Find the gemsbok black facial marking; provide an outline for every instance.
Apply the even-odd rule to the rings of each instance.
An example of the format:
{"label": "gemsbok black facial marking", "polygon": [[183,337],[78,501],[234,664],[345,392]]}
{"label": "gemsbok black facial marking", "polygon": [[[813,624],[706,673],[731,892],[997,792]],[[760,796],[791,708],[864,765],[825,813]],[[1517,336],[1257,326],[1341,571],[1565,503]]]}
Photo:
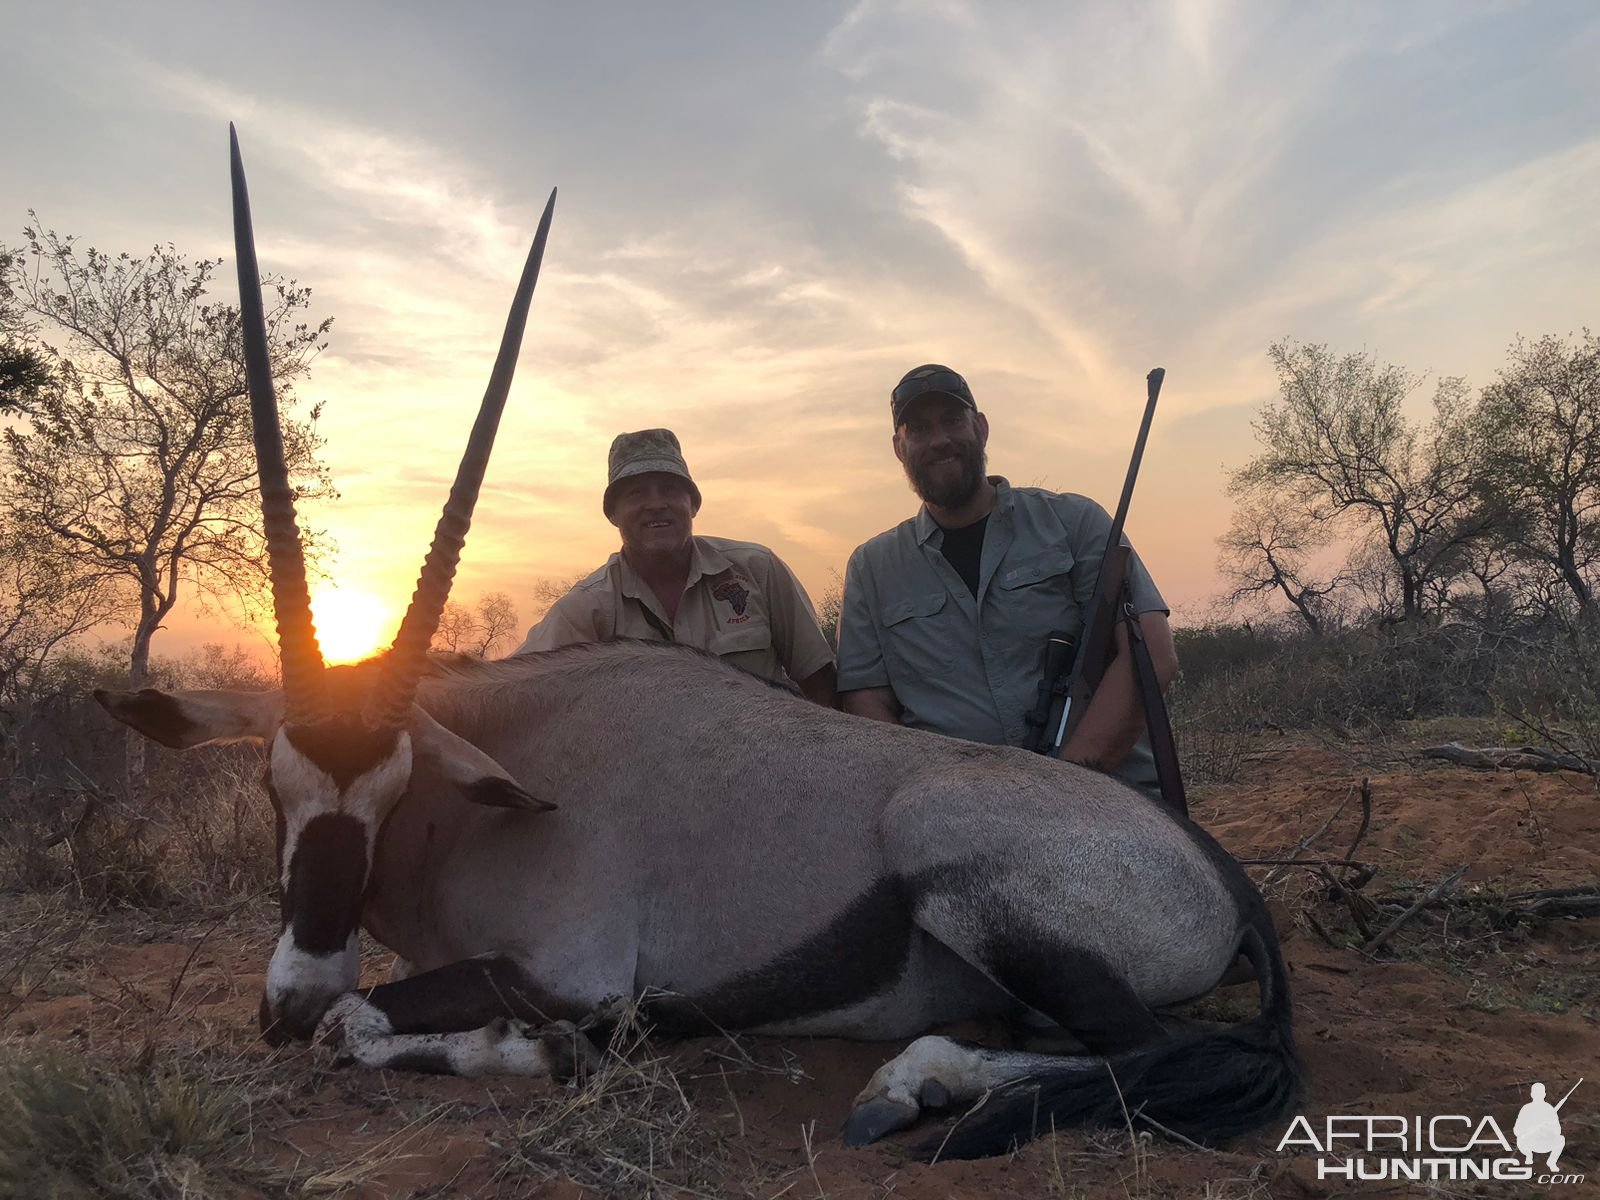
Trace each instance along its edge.
{"label": "gemsbok black facial marking", "polygon": [[313,764],[330,776],[341,793],[347,791],[353,782],[394,753],[401,731],[391,728],[371,728],[361,719],[341,719],[304,726],[286,726],[284,732],[287,740]]}
{"label": "gemsbok black facial marking", "polygon": [[359,921],[368,870],[366,829],[360,820],[346,814],[323,814],[312,818],[301,832],[295,844],[282,897],[284,924],[292,933],[296,946],[305,953],[326,955],[342,950]]}

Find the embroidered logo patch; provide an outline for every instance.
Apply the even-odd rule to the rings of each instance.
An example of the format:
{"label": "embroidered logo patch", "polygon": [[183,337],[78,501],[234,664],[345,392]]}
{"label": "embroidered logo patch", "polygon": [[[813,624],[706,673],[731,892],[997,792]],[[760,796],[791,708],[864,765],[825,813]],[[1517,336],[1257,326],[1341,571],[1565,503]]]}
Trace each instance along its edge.
{"label": "embroidered logo patch", "polygon": [[751,592],[737,581],[727,581],[717,585],[713,591],[714,598],[727,603],[732,607],[736,615],[744,616]]}

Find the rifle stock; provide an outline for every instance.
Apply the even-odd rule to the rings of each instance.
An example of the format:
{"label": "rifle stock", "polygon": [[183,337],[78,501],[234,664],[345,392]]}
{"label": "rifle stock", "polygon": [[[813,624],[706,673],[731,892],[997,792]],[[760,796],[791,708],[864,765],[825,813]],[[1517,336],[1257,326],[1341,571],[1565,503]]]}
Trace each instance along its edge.
{"label": "rifle stock", "polygon": [[1147,402],[1124,484],[1102,558],[1093,600],[1086,617],[1070,670],[1064,677],[1048,670],[1040,688],[1041,706],[1026,718],[1031,727],[1027,747],[1045,754],[1056,754],[1069,739],[1087,707],[1088,700],[1115,654],[1115,629],[1125,581],[1129,551],[1122,541],[1123,529],[1164,376],[1164,369],[1157,367],[1147,375]]}
{"label": "rifle stock", "polygon": [[1060,717],[1047,732],[1050,736],[1047,752],[1055,753],[1069,741],[1087,708],[1089,698],[1100,683],[1107,667],[1116,656],[1115,629],[1123,583],[1127,573],[1128,547],[1120,544],[1108,549],[1102,562],[1095,593],[1082,633],[1076,658],[1067,681],[1065,700]]}

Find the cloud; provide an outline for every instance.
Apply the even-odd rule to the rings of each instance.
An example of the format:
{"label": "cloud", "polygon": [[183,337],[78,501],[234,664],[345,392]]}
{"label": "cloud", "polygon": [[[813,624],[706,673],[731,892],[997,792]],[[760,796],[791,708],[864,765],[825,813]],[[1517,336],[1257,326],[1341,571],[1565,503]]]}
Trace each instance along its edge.
{"label": "cloud", "polygon": [[510,277],[528,235],[525,203],[509,218],[507,205],[493,199],[493,186],[483,175],[454,160],[439,147],[330,115],[325,108],[287,102],[280,96],[254,95],[192,71],[172,68],[142,56],[130,56],[136,72],[180,110],[217,121],[236,121],[247,163],[259,153],[272,158],[275,165],[290,172],[296,185],[333,199],[371,226],[387,223],[412,232],[424,232],[437,243],[439,255],[493,277]]}
{"label": "cloud", "polygon": [[[1371,349],[1410,365],[1481,373],[1513,331],[1576,326],[1589,304],[1597,248],[1586,214],[1597,180],[1593,57],[1600,21],[1585,8],[1439,1],[1334,8],[1240,0],[947,3],[865,0],[843,11],[752,6],[713,21],[641,9],[632,25],[583,6],[464,24],[419,8],[390,14],[380,55],[367,42],[369,13],[333,13],[299,70],[222,78],[218,45],[243,28],[272,49],[290,49],[293,26],[174,3],[160,29],[140,20],[82,19],[42,17],[30,47],[82,40],[90,65],[60,99],[121,132],[82,145],[152,146],[155,200],[102,205],[101,218],[120,234],[131,213],[197,252],[228,254],[219,163],[170,157],[198,128],[237,118],[253,180],[264,265],[307,281],[337,325],[301,394],[325,402],[329,457],[347,498],[328,513],[353,568],[408,573],[430,530],[485,380],[546,185],[563,183],[549,257],[466,567],[522,579],[594,566],[615,536],[595,510],[609,439],[622,429],[671,424],[706,484],[708,532],[774,538],[815,586],[855,545],[915,507],[887,447],[886,388],[914,362],[947,360],[968,374],[994,420],[993,463],[1014,478],[1115,495],[1149,365],[1170,369],[1151,454],[1145,543],[1162,547],[1163,583],[1209,579],[1212,535],[1226,523],[1219,494],[1222,437],[1247,438],[1240,415],[1274,391],[1264,347],[1283,335]],[[210,203],[216,229],[164,225]],[[405,567],[379,568],[399,542]]]}

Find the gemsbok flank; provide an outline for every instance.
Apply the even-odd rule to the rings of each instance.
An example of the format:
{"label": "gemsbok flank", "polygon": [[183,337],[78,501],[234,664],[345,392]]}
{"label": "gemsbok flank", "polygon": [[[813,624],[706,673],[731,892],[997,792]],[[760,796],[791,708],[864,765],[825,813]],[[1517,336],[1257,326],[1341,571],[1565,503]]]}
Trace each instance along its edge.
{"label": "gemsbok flank", "polygon": [[[844,1122],[844,1141],[858,1146],[910,1125],[929,1110],[970,1111],[924,1149],[949,1158],[987,1155],[1064,1124],[1151,1122],[1192,1139],[1217,1143],[1286,1114],[1299,1085],[1286,972],[1264,902],[1239,865],[1202,830],[1104,775],[1015,749],[972,744],[826,710],[698,651],[667,643],[610,642],[489,662],[429,656],[513,372],[556,196],[544,210],[481,409],[409,610],[387,655],[355,666],[326,668],[316,640],[273,394],[244,173],[233,139],[234,216],[250,389],[282,666],[282,691],[96,693],[115,717],[172,748],[243,739],[268,744],[268,790],[277,813],[282,932],[268,969],[260,1021],[269,1040],[324,1033],[365,1066],[460,1074],[570,1075],[577,1068],[570,1028],[631,998],[663,1037],[727,1030],[901,1040],[962,1018],[995,1018],[1070,1033],[1085,1051],[1072,1056],[997,1049],[924,1035],[870,1077]],[[1258,980],[1260,1015],[1238,1025],[1164,1027],[1155,1009],[1208,993],[1242,952]],[[400,958],[393,982],[358,992],[360,926]]]}

